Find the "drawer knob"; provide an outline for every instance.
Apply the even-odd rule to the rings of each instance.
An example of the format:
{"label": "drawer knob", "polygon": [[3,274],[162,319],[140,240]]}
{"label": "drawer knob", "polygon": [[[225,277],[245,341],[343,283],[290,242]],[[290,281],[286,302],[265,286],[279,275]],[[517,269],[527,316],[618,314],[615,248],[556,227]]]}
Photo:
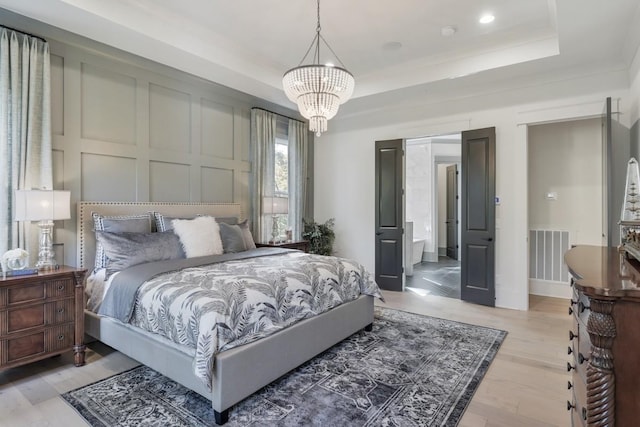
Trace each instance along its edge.
{"label": "drawer knob", "polygon": [[581,412],[583,420],[587,421],[587,409],[583,407]]}
{"label": "drawer knob", "polygon": [[573,331],[569,331],[569,339],[572,340],[573,340],[573,339],[578,337],[578,335],[573,333]]}
{"label": "drawer knob", "polygon": [[571,305],[575,305],[579,302],[577,301],[572,299],[570,300],[571,304]]}
{"label": "drawer knob", "polygon": [[575,404],[574,406],[570,401],[567,400],[567,410],[570,411],[574,408],[575,408]]}
{"label": "drawer knob", "polygon": [[584,356],[583,354],[579,352],[578,357],[579,363],[582,364],[586,361],[590,360]]}
{"label": "drawer knob", "polygon": [[575,366],[571,365],[570,362],[567,362],[567,372],[570,372],[573,368],[575,371]]}
{"label": "drawer knob", "polygon": [[64,308],[60,308],[56,311],[60,314],[64,313],[65,309]]}
{"label": "drawer knob", "polygon": [[568,390],[570,390],[573,386],[571,382],[572,381],[569,381],[567,382],[568,386]]}
{"label": "drawer knob", "polygon": [[59,285],[57,289],[60,291],[62,291],[66,288],[65,287],[62,283],[61,285]]}
{"label": "drawer knob", "polygon": [[571,346],[568,346],[568,350],[567,353],[568,355],[572,354],[573,350]]}
{"label": "drawer knob", "polygon": [[60,341],[64,340],[64,334],[60,334],[58,337],[59,342]]}
{"label": "drawer knob", "polygon": [[572,315],[573,313],[573,308],[571,307],[569,307],[568,310],[569,315]]}

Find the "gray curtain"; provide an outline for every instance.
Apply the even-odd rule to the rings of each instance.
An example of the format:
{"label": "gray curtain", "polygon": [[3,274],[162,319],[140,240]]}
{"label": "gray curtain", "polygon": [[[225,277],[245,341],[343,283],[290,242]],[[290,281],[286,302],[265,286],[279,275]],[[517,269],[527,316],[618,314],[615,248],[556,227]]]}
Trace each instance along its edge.
{"label": "gray curtain", "polygon": [[302,231],[302,221],[306,214],[305,210],[307,193],[307,170],[308,148],[308,132],[306,123],[290,119],[288,130],[289,164],[289,224],[292,229],[293,239],[297,240],[301,239]]}
{"label": "gray curtain", "polygon": [[19,189],[46,188],[52,190],[52,154],[50,108],[50,55],[48,42],[0,26],[0,220],[0,255],[9,249],[20,247],[30,252],[32,262],[37,256],[37,245],[32,251],[28,226],[13,221],[13,208],[14,190]]}
{"label": "gray curtain", "polygon": [[274,165],[276,130],[277,115],[258,109],[251,109],[251,145],[253,149],[252,164],[253,179],[252,184],[252,232],[255,240],[259,242],[267,242],[271,235],[271,218],[263,216],[263,198],[273,196],[274,180]]}

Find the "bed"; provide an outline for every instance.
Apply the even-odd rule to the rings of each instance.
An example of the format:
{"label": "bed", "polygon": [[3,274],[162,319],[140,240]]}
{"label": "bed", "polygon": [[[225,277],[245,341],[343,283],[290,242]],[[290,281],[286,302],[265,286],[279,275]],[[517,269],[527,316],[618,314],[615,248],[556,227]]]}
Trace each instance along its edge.
{"label": "bed", "polygon": [[[373,320],[373,296],[364,294],[313,317],[307,318],[263,338],[215,354],[211,366],[210,389],[193,371],[194,350],[179,345],[169,339],[156,335],[109,317],[101,316],[89,310],[85,310],[85,330],[88,335],[108,345],[211,400],[216,424],[223,424],[228,420],[229,408],[273,381],[361,329],[370,330]],[[78,206],[77,267],[92,269],[96,253],[96,240],[93,213],[105,216],[144,214],[151,212],[161,212],[170,217],[187,217],[195,215],[209,215],[215,217],[245,217],[239,204],[224,203],[80,202]]]}

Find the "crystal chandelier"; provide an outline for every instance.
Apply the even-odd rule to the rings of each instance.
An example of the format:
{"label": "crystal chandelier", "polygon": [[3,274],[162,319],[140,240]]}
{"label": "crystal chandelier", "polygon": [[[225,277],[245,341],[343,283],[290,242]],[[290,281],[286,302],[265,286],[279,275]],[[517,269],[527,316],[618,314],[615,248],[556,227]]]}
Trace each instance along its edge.
{"label": "crystal chandelier", "polygon": [[[346,70],[343,64],[321,34],[320,15],[320,1],[317,0],[317,21],[316,34],[310,46],[298,66],[287,71],[283,77],[283,87],[288,99],[296,103],[302,116],[309,120],[309,130],[316,133],[318,137],[327,130],[327,122],[336,115],[340,105],[348,101],[353,93],[355,82],[352,74]],[[320,41],[322,41],[340,64],[341,68],[330,63],[320,64]],[[306,65],[302,65],[313,48],[314,50],[313,63]]]}

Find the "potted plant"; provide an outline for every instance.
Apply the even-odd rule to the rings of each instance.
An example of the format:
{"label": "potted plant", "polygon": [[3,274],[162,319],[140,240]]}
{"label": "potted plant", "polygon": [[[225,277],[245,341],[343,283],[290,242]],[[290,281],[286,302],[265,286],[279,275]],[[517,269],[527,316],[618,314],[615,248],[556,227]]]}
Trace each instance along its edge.
{"label": "potted plant", "polygon": [[333,229],[335,224],[334,217],[322,224],[318,223],[313,220],[307,220],[303,219],[303,231],[302,236],[304,239],[309,241],[309,252],[313,254],[326,255],[331,255],[333,252],[333,245],[335,238],[335,233]]}

